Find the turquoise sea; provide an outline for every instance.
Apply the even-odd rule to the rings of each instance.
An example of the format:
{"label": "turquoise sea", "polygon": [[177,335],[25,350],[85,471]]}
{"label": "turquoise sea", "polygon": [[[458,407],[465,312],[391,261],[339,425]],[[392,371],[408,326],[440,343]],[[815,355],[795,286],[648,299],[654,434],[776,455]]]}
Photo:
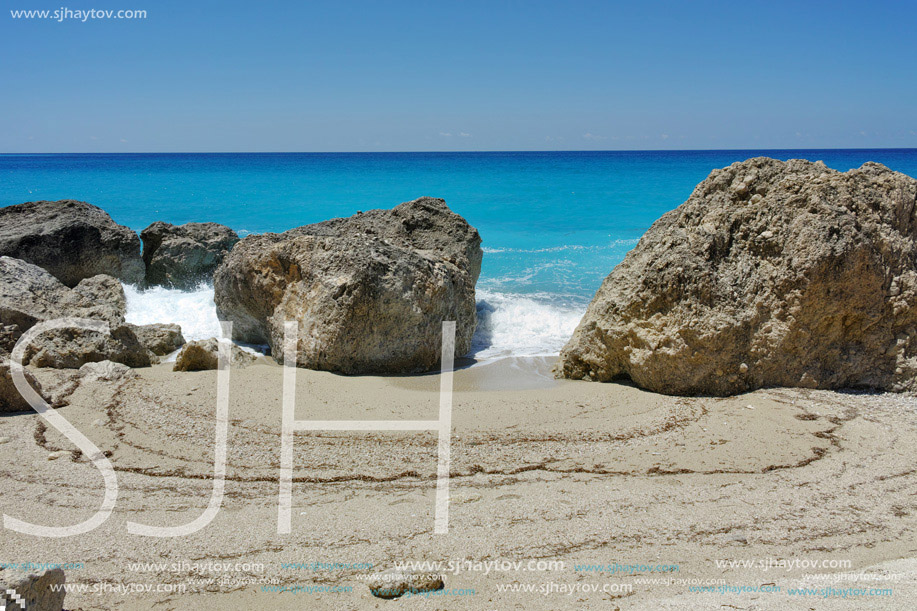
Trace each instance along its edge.
{"label": "turquoise sea", "polygon": [[[194,221],[215,221],[232,227],[241,235],[286,229],[373,208],[387,208],[423,195],[442,197],[481,232],[485,255],[478,290],[479,330],[475,347],[477,358],[555,354],[567,339],[602,280],[659,216],[681,204],[712,169],[756,156],[821,160],[834,169],[846,170],[873,160],[917,177],[917,149],[881,150],[740,150],[718,151],[281,154],[92,154],[0,155],[0,207],[32,200],[82,199],[103,208],[118,222],[139,231],[157,219],[177,224]],[[190,339],[216,333],[211,288],[183,294],[161,289],[144,292],[128,286],[129,318],[136,322],[179,322]]]}

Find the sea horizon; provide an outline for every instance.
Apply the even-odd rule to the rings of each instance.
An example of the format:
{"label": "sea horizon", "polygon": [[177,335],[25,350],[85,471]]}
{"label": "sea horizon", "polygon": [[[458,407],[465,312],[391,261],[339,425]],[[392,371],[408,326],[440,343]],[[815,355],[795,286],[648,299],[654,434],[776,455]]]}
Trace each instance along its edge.
{"label": "sea horizon", "polygon": [[696,148],[674,149],[525,149],[453,150],[431,149],[427,150],[347,151],[169,151],[78,151],[56,152],[0,152],[0,156],[42,156],[65,155],[250,155],[336,155],[365,155],[416,154],[493,154],[558,153],[685,153],[700,152],[704,153],[753,151],[758,152],[819,151],[917,151],[917,147],[816,147],[742,148]]}

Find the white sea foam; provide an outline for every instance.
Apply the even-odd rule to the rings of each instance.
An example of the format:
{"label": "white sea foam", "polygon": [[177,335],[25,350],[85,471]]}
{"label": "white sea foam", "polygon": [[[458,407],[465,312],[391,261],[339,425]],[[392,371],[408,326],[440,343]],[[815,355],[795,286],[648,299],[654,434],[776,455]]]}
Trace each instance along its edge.
{"label": "white sea foam", "polygon": [[624,247],[629,249],[638,243],[639,239],[616,239],[607,244],[597,245],[585,245],[573,244],[531,249],[494,247],[481,247],[484,254],[503,254],[507,253],[520,254],[528,254],[549,253],[569,251],[599,251],[617,249]]}
{"label": "white sea foam", "polygon": [[571,335],[585,312],[585,304],[569,302],[545,295],[516,295],[478,289],[478,325],[473,341],[473,356],[480,360],[521,356],[556,356]]}
{"label": "white sea foam", "polygon": [[157,287],[141,290],[132,285],[124,285],[127,304],[126,322],[139,325],[158,323],[180,324],[185,341],[192,341],[214,337],[220,337],[220,327],[215,308],[213,287],[204,286],[192,291],[186,291]]}
{"label": "white sea foam", "polygon": [[[480,360],[521,356],[555,356],[569,338],[585,311],[585,304],[571,303],[544,295],[516,295],[478,289],[477,294],[478,327],[473,340],[473,355]],[[193,291],[184,291],[159,287],[141,290],[134,286],[126,285],[127,310],[126,321],[133,324],[171,323],[180,325],[187,342],[220,336],[220,328],[215,308],[213,287],[205,286]]]}

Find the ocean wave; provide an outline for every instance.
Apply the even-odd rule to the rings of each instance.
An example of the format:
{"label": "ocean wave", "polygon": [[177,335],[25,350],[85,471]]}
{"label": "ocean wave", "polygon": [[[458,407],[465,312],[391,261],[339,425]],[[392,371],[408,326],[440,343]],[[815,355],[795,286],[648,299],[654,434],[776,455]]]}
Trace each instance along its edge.
{"label": "ocean wave", "polygon": [[479,289],[477,307],[478,323],[472,343],[472,356],[480,360],[521,356],[556,356],[568,340],[585,312],[586,303],[561,299],[548,294],[526,295],[510,294]]}
{"label": "ocean wave", "polygon": [[511,248],[495,247],[482,247],[482,251],[486,254],[523,254],[546,253],[570,251],[594,251],[609,250],[619,248],[623,246],[628,247],[633,247],[638,243],[639,239],[617,239],[607,244],[599,245],[584,245],[574,244],[532,249]]}
{"label": "ocean wave", "polygon": [[[586,307],[583,301],[548,293],[522,295],[477,289],[478,325],[474,335],[471,355],[480,360],[520,356],[552,356],[557,355],[581,319]],[[124,285],[127,304],[126,321],[133,324],[171,323],[180,325],[186,342],[220,336],[220,327],[214,302],[213,286],[203,286],[191,291],[155,287],[144,290],[132,285]]]}
{"label": "ocean wave", "polygon": [[139,325],[159,323],[179,324],[186,342],[221,336],[221,330],[215,307],[213,287],[205,285],[191,291],[184,291],[159,287],[152,287],[144,290],[132,285],[124,285],[127,304],[126,322]]}

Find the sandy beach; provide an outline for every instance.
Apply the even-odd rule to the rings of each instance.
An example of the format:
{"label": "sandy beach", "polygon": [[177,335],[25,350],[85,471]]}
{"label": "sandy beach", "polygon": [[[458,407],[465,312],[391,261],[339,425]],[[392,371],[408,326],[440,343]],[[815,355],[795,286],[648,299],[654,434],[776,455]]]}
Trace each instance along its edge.
{"label": "sandy beach", "polygon": [[914,611],[917,607],[917,82],[915,78],[917,2],[767,3],[405,1],[151,2],[68,7],[30,0],[3,8],[0,116],[0,611],[583,611]]}
{"label": "sandy beach", "polygon": [[[162,526],[185,524],[204,511],[212,488],[216,371],[179,373],[162,363],[118,384],[83,383],[59,412],[110,456],[118,475],[121,493],[113,516],[93,533],[65,539],[40,539],[4,531],[0,553],[14,563],[82,563],[66,573],[68,584],[85,584],[85,593],[67,593],[66,609],[296,609],[300,608],[539,609],[801,609],[913,608],[917,587],[914,448],[917,435],[913,397],[788,389],[765,390],[723,399],[669,397],[626,386],[550,379],[550,359],[498,361],[455,371],[449,533],[433,535],[437,436],[424,432],[340,432],[296,433],[292,534],[276,534],[282,367],[265,358],[249,368],[232,370],[227,485],[221,511],[210,525],[187,538],[159,539],[127,534],[127,520]],[[99,472],[34,413],[0,417],[2,476],[6,483],[0,507],[5,514],[49,525],[75,524],[96,512],[104,490]],[[297,419],[435,419],[439,377],[351,377],[301,369],[297,381]],[[445,587],[439,594],[386,601],[371,596],[366,577],[405,562],[442,562]],[[894,597],[790,595],[789,588],[893,588]],[[39,380],[50,385],[59,372],[38,370]],[[887,581],[850,581],[852,572]],[[721,591],[693,592],[697,585],[717,586]]]}

